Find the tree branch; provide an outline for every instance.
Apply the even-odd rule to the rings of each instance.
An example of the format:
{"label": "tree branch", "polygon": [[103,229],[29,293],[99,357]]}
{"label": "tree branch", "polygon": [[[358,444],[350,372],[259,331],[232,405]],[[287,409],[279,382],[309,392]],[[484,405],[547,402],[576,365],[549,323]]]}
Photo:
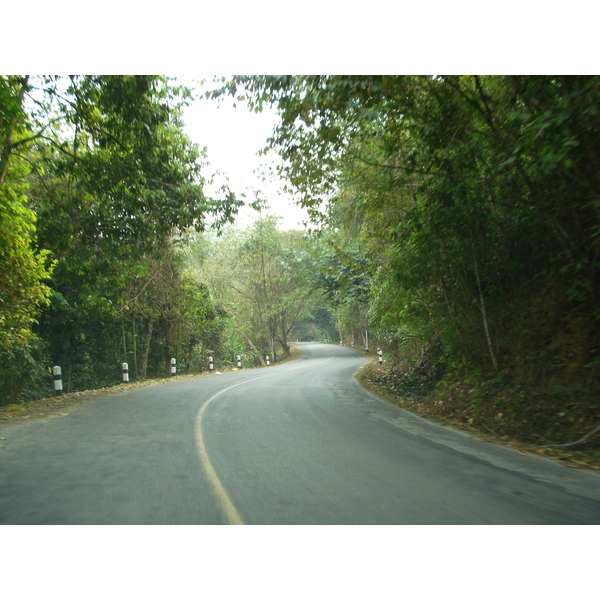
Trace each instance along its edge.
{"label": "tree branch", "polygon": [[600,431],[600,425],[599,425],[591,431],[580,439],[570,443],[562,444],[551,444],[540,446],[540,448],[569,447],[585,443],[588,439],[598,432]]}
{"label": "tree branch", "polygon": [[51,139],[43,136],[44,131],[54,123],[60,120],[64,119],[69,115],[65,115],[60,117],[57,117],[48,122],[38,133],[23,139],[19,140],[11,144],[11,149],[14,149],[23,144],[25,144],[31,141],[42,138],[47,140]]}

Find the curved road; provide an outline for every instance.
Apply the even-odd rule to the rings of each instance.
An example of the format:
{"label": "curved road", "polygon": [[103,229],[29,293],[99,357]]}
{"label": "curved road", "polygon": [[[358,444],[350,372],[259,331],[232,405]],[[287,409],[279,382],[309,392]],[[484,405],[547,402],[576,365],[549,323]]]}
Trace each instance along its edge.
{"label": "curved road", "polygon": [[126,390],[74,408],[69,413],[2,428],[0,454],[0,524],[585,524],[600,524],[600,475],[574,470],[537,456],[527,456],[427,421],[372,396],[353,381],[353,374],[366,358],[351,349],[308,342],[299,346],[304,355],[298,361],[274,367],[173,381],[166,384]]}

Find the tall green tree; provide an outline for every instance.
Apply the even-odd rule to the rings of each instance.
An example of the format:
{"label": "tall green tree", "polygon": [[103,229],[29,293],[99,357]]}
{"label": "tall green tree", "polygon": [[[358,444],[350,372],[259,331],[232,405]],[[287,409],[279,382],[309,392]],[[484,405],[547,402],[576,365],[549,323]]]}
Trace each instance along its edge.
{"label": "tall green tree", "polygon": [[297,320],[308,310],[316,295],[312,274],[317,263],[309,241],[300,231],[279,231],[276,217],[267,217],[257,221],[254,225],[242,232],[232,232],[210,249],[200,271],[202,280],[206,282],[232,319],[261,364],[265,364],[264,355],[276,356],[276,350],[280,349],[285,357],[290,355],[288,336]]}
{"label": "tall green tree", "polygon": [[449,364],[462,363],[468,369],[500,370],[530,381],[598,381],[598,268],[597,247],[599,182],[597,131],[599,120],[600,79],[595,76],[562,77],[406,76],[236,77],[218,93],[244,93],[257,111],[268,101],[277,107],[282,118],[269,143],[284,159],[283,171],[302,203],[330,219],[327,212],[336,211],[341,226],[365,242],[373,276],[369,294],[371,324],[392,335],[407,328],[424,339],[439,339]]}
{"label": "tall green tree", "polygon": [[29,137],[28,124],[24,107],[25,94],[28,88],[27,77],[0,77],[0,145],[2,149],[0,160],[0,359],[5,367],[0,378],[0,393],[7,400],[15,401],[19,392],[18,376],[24,370],[35,371],[33,352],[37,345],[32,329],[41,310],[48,302],[50,291],[47,282],[54,266],[47,250],[40,249],[36,243],[35,229],[37,221],[35,212],[29,207],[27,196],[28,191],[27,178],[29,174],[31,157],[26,143],[21,141]]}
{"label": "tall green tree", "polygon": [[[173,237],[190,228],[203,229],[231,222],[240,203],[227,189],[221,198],[207,198],[203,191],[202,154],[182,132],[181,110],[190,93],[162,76],[72,76],[67,78],[22,76],[0,78],[2,121],[0,132],[0,192],[3,224],[6,228],[3,279],[22,295],[22,302],[7,288],[5,295],[12,305],[6,314],[15,317],[19,301],[23,307],[18,327],[11,323],[0,323],[1,335],[34,339],[34,332],[44,342],[48,355],[42,360],[62,365],[68,389],[113,382],[125,349],[124,301],[130,281],[143,275],[150,260],[159,259],[169,248]],[[51,305],[34,321],[35,316],[49,299]],[[53,258],[55,266],[51,279],[48,258]]]}

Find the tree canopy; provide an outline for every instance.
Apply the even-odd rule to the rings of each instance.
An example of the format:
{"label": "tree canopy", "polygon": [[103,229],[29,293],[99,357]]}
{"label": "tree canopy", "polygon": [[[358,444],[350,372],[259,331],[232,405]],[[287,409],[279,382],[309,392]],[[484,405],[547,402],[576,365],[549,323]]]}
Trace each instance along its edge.
{"label": "tree canopy", "polygon": [[[201,152],[182,131],[181,110],[191,93],[163,76],[93,76],[47,77],[9,76],[0,78],[0,147],[0,196],[2,225],[0,258],[3,276],[0,300],[0,347],[11,366],[2,383],[5,397],[16,398],[23,372],[36,372],[39,380],[48,363],[60,364],[69,375],[69,389],[111,381],[119,359],[127,360],[127,340],[132,324],[125,299],[135,281],[147,279],[158,263],[168,261],[175,238],[191,228],[200,231],[230,223],[241,203],[228,189],[219,199],[205,196]],[[161,336],[170,337],[169,319],[163,311]],[[135,319],[143,319],[148,311],[139,310]],[[175,277],[174,288],[186,285]]]}
{"label": "tree canopy", "polygon": [[[268,144],[285,160],[281,170],[302,205],[308,207],[327,230],[335,228],[344,259],[324,277],[323,284],[340,299],[345,292],[348,302],[358,289],[366,290],[368,325],[390,344],[390,350],[402,363],[405,349],[413,348],[412,363],[437,364],[436,377],[445,371],[445,380],[504,381],[554,394],[563,389],[556,413],[563,414],[566,401],[589,410],[588,394],[597,394],[599,380],[598,243],[600,178],[598,141],[600,80],[597,76],[237,76],[213,94],[243,94],[255,111],[269,103],[277,109],[281,119]],[[559,436],[561,420],[547,414]],[[431,360],[420,360],[426,350]]]}
{"label": "tree canopy", "polygon": [[[279,170],[299,203],[310,210],[313,232],[282,232],[274,219],[262,218],[245,230],[229,228],[241,203],[227,188],[217,199],[206,196],[202,153],[182,131],[181,112],[191,93],[167,78],[154,76],[0,77],[0,269],[0,350],[12,365],[0,382],[4,398],[21,398],[47,384],[46,366],[61,363],[69,389],[114,382],[120,361],[133,362],[136,377],[168,373],[170,356],[177,353],[188,370],[204,369],[209,355],[228,366],[239,351],[252,364],[263,364],[265,355],[289,354],[289,335],[318,336],[358,345],[374,335],[390,360],[378,378],[409,400],[444,393],[458,404],[469,398],[461,414],[513,413],[513,423],[545,422],[548,436],[564,440],[578,423],[597,418],[594,402],[600,392],[599,249],[600,213],[600,78],[596,76],[460,76],[313,75],[307,76],[235,76],[207,95],[243,97],[252,111],[272,105],[280,119],[266,145],[283,159]],[[212,227],[223,234],[218,239],[206,234]]]}

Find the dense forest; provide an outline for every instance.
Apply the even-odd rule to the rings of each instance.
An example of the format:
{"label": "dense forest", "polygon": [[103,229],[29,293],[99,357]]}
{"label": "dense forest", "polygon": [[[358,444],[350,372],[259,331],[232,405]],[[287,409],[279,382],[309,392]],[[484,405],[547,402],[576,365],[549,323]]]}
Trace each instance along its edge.
{"label": "dense forest", "polygon": [[184,232],[222,226],[231,221],[240,202],[226,189],[218,200],[203,194],[202,154],[182,132],[181,110],[190,92],[161,77],[8,77],[0,78],[0,143],[3,151],[0,166],[0,272],[0,352],[4,368],[0,377],[2,399],[5,403],[34,398],[53,389],[48,367],[61,365],[65,392],[118,383],[121,362],[131,363],[132,376],[142,378],[164,374],[176,347],[191,345],[196,337],[218,340],[224,327],[220,313],[210,300],[206,287],[184,275],[176,248]]}
{"label": "dense forest", "polygon": [[455,421],[478,425],[499,437],[507,435],[537,443],[598,443],[600,354],[599,338],[600,174],[600,79],[596,76],[265,76],[235,78],[213,95],[243,96],[257,112],[269,104],[278,109],[281,119],[268,144],[285,160],[280,172],[327,236],[332,257],[322,273],[323,288],[335,307],[346,337],[360,320],[383,340],[390,355],[386,368],[371,370],[370,381],[427,411],[438,410]]}
{"label": "dense forest", "polygon": [[127,362],[133,379],[167,376],[174,356],[180,372],[196,373],[207,369],[209,355],[221,369],[235,366],[238,353],[248,367],[290,356],[290,340],[327,339],[363,348],[367,330],[385,351],[385,365],[373,364],[366,377],[371,383],[429,412],[435,407],[449,418],[537,444],[598,443],[600,374],[599,318],[600,146],[600,78],[590,76],[237,76],[207,95],[213,101],[232,96],[256,112],[269,105],[279,112],[279,122],[267,144],[282,157],[280,174],[312,219],[311,231],[282,231],[274,217],[262,217],[245,230],[231,226],[242,201],[225,187],[216,199],[205,195],[204,154],[182,133],[182,109],[193,93],[165,77],[132,76],[0,77],[0,313],[1,403],[28,401],[52,393],[50,367],[61,364],[66,392],[119,383],[122,362]]}
{"label": "dense forest", "polygon": [[[0,186],[0,358],[4,367],[0,374],[0,404],[11,404],[53,395],[53,366],[61,366],[64,393],[113,385],[122,382],[122,363],[128,363],[130,381],[171,376],[171,360],[175,357],[178,374],[208,371],[211,356],[214,369],[234,368],[240,355],[244,367],[259,366],[289,356],[288,337],[294,325],[309,322],[315,305],[324,303],[314,281],[315,264],[322,258],[306,233],[280,231],[275,218],[263,217],[247,230],[231,227],[242,202],[228,187],[220,188],[217,198],[206,196],[205,154],[183,133],[182,110],[192,99],[192,92],[166,77],[138,76],[0,77],[1,141]],[[317,309],[323,325],[309,328],[312,337],[331,338],[331,310]]]}

